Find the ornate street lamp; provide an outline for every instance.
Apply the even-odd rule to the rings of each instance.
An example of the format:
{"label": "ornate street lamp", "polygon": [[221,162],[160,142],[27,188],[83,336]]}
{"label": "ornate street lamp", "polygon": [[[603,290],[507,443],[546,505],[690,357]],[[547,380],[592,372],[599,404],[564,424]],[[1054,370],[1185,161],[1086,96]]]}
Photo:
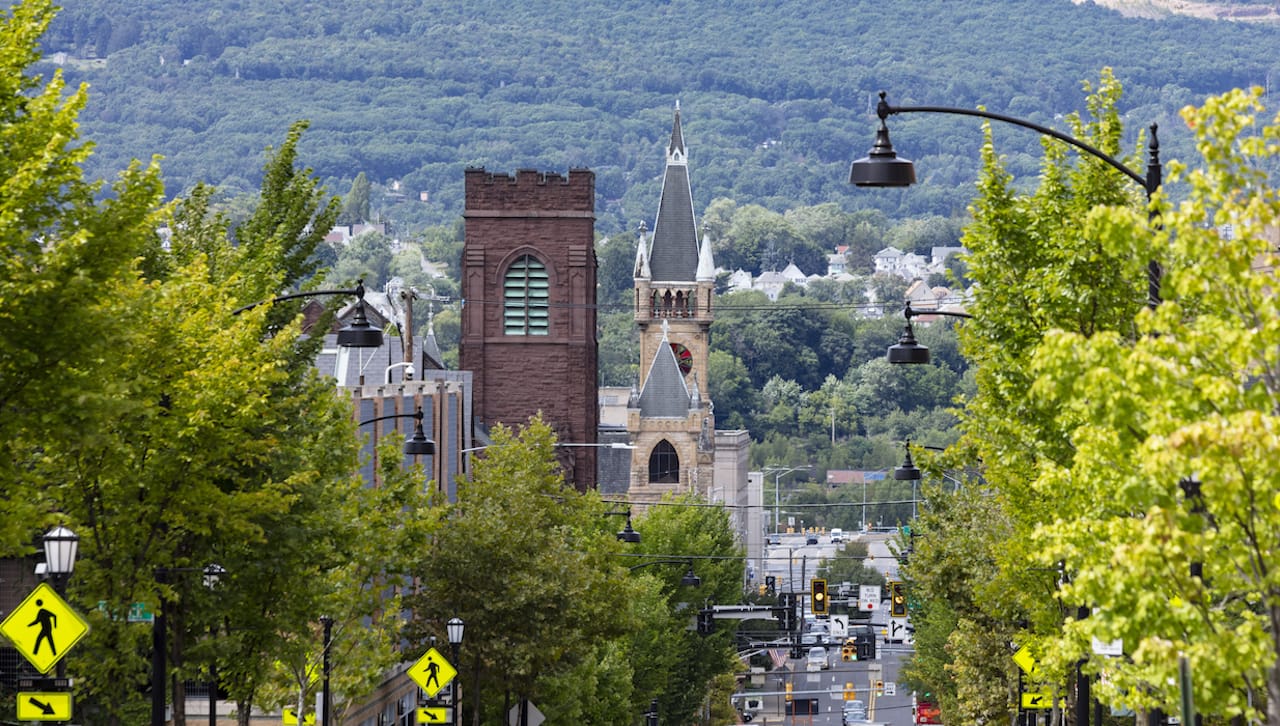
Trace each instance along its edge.
{"label": "ornate street lamp", "polygon": [[[455,667],[458,667],[459,649],[463,640],[465,624],[461,618],[454,617],[446,622],[447,637],[451,647],[451,653]],[[455,678],[450,685],[450,695],[452,708],[451,723],[455,726],[459,723],[460,704],[458,680]]]}
{"label": "ornate street lamp", "polygon": [[904,309],[904,315],[906,323],[898,342],[888,348],[887,357],[888,362],[892,364],[927,364],[930,360],[929,348],[918,343],[915,337],[911,319],[923,315],[939,315],[969,319],[973,317],[967,313],[941,310],[919,311],[914,311],[908,301]]}
{"label": "ornate street lamp", "polygon": [[232,314],[236,315],[261,305],[308,297],[335,295],[349,296],[353,295],[357,297],[354,315],[351,322],[340,329],[337,335],[337,344],[342,347],[369,348],[377,348],[383,344],[383,335],[381,330],[372,326],[367,317],[364,297],[366,291],[362,280],[358,280],[356,288],[348,290],[344,289],[316,290],[289,294],[276,297],[266,301],[255,302],[234,310]]}
{"label": "ornate street lamp", "polygon": [[[867,156],[852,162],[849,182],[860,187],[904,187],[916,183],[914,165],[910,160],[898,157],[889,138],[886,120],[890,115],[917,112],[972,116],[999,121],[1028,129],[1064,142],[1105,163],[1136,182],[1144,190],[1149,206],[1155,191],[1162,185],[1162,167],[1159,157],[1158,124],[1151,124],[1146,174],[1142,176],[1110,155],[1085,142],[1057,130],[1015,117],[983,110],[938,106],[892,106],[886,101],[887,92],[881,91],[876,111],[880,122],[873,145]],[[1157,261],[1149,261],[1148,266],[1148,306],[1153,307],[1159,304],[1161,271]]]}
{"label": "ornate street lamp", "polygon": [[419,406],[414,414],[389,414],[362,421],[358,425],[362,426],[385,420],[397,418],[416,418],[416,423],[412,435],[406,439],[404,446],[404,453],[408,456],[426,456],[435,454],[435,446],[433,441],[426,437],[423,425],[424,412]]}
{"label": "ornate street lamp", "polygon": [[46,573],[54,579],[55,588],[61,594],[70,575],[73,571],[78,547],[79,537],[67,527],[59,525],[45,534],[42,539],[45,556]]}

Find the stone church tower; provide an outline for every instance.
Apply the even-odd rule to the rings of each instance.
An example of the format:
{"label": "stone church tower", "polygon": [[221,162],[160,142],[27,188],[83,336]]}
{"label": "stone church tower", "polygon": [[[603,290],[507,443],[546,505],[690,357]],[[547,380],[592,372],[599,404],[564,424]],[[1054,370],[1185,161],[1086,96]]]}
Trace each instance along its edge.
{"label": "stone church tower", "polygon": [[715,427],[711,402],[707,397],[709,330],[714,318],[713,303],[715,271],[709,238],[699,241],[693,211],[693,202],[678,103],[666,157],[666,171],[652,236],[641,226],[634,271],[634,318],[640,334],[640,375],[627,407],[627,430],[633,446],[629,499],[639,505],[657,500],[669,492],[707,494],[712,485],[715,450]]}
{"label": "stone church tower", "polygon": [[[571,169],[566,176],[521,169],[513,176],[472,168],[465,171],[465,237],[461,275],[463,306],[459,367],[473,373],[474,418],[484,426],[503,424],[516,429],[538,413],[551,425],[562,443],[595,444],[598,435],[596,307],[597,263],[594,250],[594,174],[588,169]],[[557,450],[568,477],[580,491],[596,486],[596,448],[564,447]]]}

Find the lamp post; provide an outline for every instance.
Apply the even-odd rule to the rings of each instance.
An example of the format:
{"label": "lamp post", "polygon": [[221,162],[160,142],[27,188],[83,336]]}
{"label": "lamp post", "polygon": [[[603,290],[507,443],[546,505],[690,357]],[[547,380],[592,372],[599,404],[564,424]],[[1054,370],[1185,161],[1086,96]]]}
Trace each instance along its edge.
{"label": "lamp post", "polygon": [[[151,679],[152,685],[150,726],[165,726],[166,720],[165,710],[167,686],[166,661],[167,637],[167,625],[165,613],[166,599],[161,592],[157,609],[153,619],[152,644],[152,668]],[[225,572],[220,566],[212,564],[201,568],[187,567],[156,567],[153,572],[154,581],[162,587],[169,583],[169,575],[176,573],[201,572],[206,585],[212,587]]]}
{"label": "lamp post", "polygon": [[[451,648],[451,655],[456,668],[458,663],[460,645],[463,639],[465,624],[461,618],[453,617],[446,624],[447,637]],[[457,726],[459,722],[460,700],[458,679],[454,678],[450,686],[450,693],[452,709],[451,716],[451,726]]]}
{"label": "lamp post", "polygon": [[321,726],[331,726],[331,695],[330,688],[331,666],[330,651],[332,640],[333,617],[323,614],[320,618],[323,628],[322,655],[322,683]]}
{"label": "lamp post", "polygon": [[629,507],[624,511],[610,511],[606,512],[601,516],[626,516],[626,523],[624,529],[617,533],[617,540],[631,544],[637,544],[641,542],[641,535],[633,528],[632,523],[631,510]]}
{"label": "lamp post", "polygon": [[[67,527],[59,525],[42,536],[42,541],[45,557],[45,571],[52,581],[55,591],[61,596],[65,596],[66,585],[73,570],[78,548],[79,536]],[[60,659],[57,666],[57,675],[59,679],[65,678],[65,660]]]}
{"label": "lamp post", "polygon": [[[216,706],[217,702],[218,684],[216,665],[216,653],[212,653],[210,657],[209,708],[209,726],[216,726],[217,718]],[[212,590],[216,588],[221,578],[225,573],[225,569],[217,564],[210,564],[203,569],[203,582],[206,588]],[[216,625],[210,627],[211,635],[216,635]]]}
{"label": "lamp post", "polygon": [[[887,92],[881,91],[876,113],[880,121],[873,146],[867,156],[852,162],[849,181],[859,187],[904,187],[916,183],[914,165],[910,160],[898,157],[889,138],[886,120],[890,115],[917,112],[972,116],[994,120],[1029,129],[1068,144],[1105,163],[1136,182],[1144,190],[1149,206],[1152,197],[1162,184],[1162,167],[1159,159],[1158,124],[1152,123],[1149,128],[1148,163],[1145,175],[1141,175],[1110,155],[1083,141],[1051,128],[1011,116],[982,110],[940,106],[893,106],[887,103]],[[1153,308],[1160,302],[1161,271],[1157,261],[1148,262],[1148,305]]]}

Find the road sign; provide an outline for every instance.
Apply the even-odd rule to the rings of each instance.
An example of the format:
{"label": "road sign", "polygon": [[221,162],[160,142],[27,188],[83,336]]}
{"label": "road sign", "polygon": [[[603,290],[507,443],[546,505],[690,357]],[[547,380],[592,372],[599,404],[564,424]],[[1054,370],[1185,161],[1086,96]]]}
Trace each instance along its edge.
{"label": "road sign", "polygon": [[911,636],[908,627],[908,618],[890,618],[885,630],[885,636],[886,642],[893,643],[902,643],[910,640]]}
{"label": "road sign", "polygon": [[436,648],[431,648],[406,672],[409,676],[426,694],[428,698],[432,698],[444,688],[456,675],[456,670],[442,654]]}
{"label": "road sign", "polygon": [[72,697],[70,692],[19,692],[17,695],[16,716],[19,721],[69,721],[72,716]]}
{"label": "road sign", "polygon": [[1021,708],[1031,710],[1045,710],[1053,708],[1053,702],[1052,693],[1048,691],[1042,691],[1038,692],[1023,692],[1021,695]]}
{"label": "road sign", "polygon": [[883,683],[883,694],[887,696],[892,696],[896,695],[896,682],[887,681]]}
{"label": "road sign", "polygon": [[1012,657],[1014,661],[1025,674],[1034,677],[1039,677],[1039,665],[1029,649],[1024,645],[1018,649]]}
{"label": "road sign", "polygon": [[9,638],[15,648],[41,673],[47,673],[88,631],[89,627],[86,621],[64,601],[50,585],[41,582],[0,624],[0,632]]}
{"label": "road sign", "polygon": [[[527,726],[539,726],[545,721],[545,717],[532,701],[526,701],[527,711],[526,718]],[[509,726],[520,726],[520,705],[518,704],[508,710],[508,722]]]}
{"label": "road sign", "polygon": [[[298,726],[299,722],[296,709],[291,707],[284,707],[282,715],[282,723],[286,726]],[[303,726],[315,726],[317,721],[316,714],[313,712],[305,715],[302,721]]]}
{"label": "road sign", "polygon": [[449,723],[449,715],[447,707],[421,707],[417,709],[416,716],[417,724],[421,725],[426,724],[442,724]]}
{"label": "road sign", "polygon": [[870,612],[878,609],[881,598],[882,591],[880,585],[859,585],[858,610],[864,612]]}

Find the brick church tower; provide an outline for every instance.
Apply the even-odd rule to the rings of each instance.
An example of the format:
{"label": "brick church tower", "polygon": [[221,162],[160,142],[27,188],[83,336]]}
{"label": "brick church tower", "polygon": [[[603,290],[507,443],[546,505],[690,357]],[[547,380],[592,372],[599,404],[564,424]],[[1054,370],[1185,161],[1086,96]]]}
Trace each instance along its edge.
{"label": "brick church tower", "polygon": [[707,395],[709,330],[714,318],[713,304],[715,271],[709,239],[698,240],[679,105],[676,107],[658,210],[651,238],[642,228],[637,250],[634,274],[634,318],[640,337],[640,377],[627,408],[627,431],[634,448],[629,489],[629,500],[640,504],[656,501],[668,493],[694,492],[705,495],[712,486],[715,455],[714,415]]}
{"label": "brick church tower", "polygon": [[[571,169],[567,175],[521,170],[513,176],[472,168],[465,172],[465,237],[461,275],[463,307],[459,367],[473,373],[474,418],[483,425],[520,427],[539,411],[564,443],[596,443],[598,426],[596,313],[597,265],[594,249],[594,173],[584,169]],[[558,450],[568,477],[580,491],[596,486],[596,448],[566,447]]]}

